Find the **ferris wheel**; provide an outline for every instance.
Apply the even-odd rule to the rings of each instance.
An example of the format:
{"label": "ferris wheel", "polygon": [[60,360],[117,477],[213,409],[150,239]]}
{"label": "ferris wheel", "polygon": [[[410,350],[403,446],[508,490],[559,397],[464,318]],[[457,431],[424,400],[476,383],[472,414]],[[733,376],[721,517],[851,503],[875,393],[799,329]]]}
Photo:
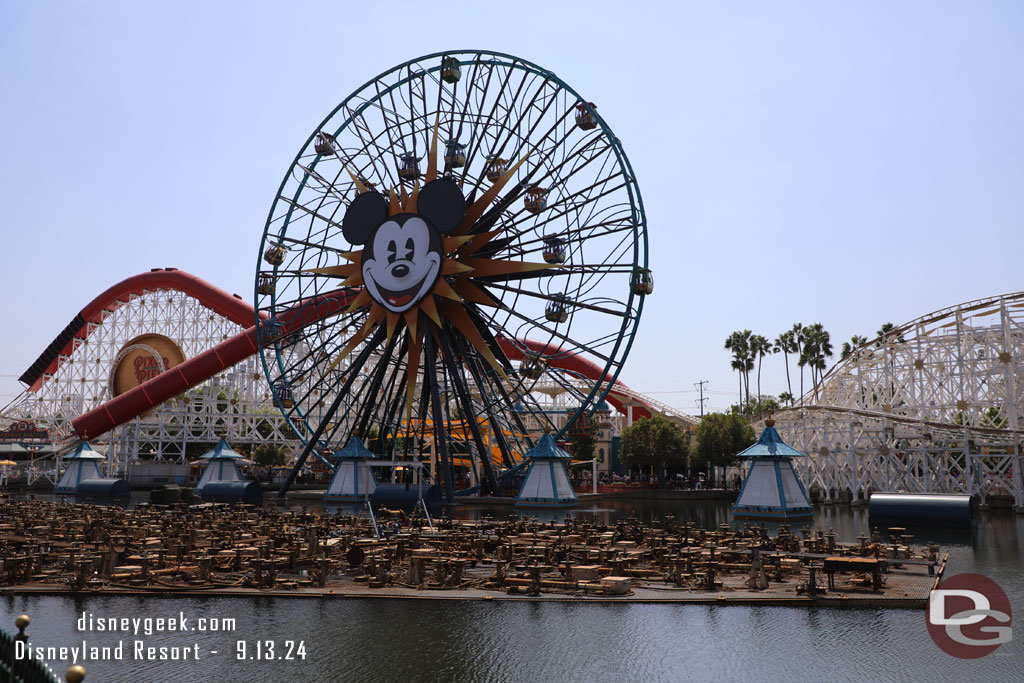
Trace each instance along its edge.
{"label": "ferris wheel", "polygon": [[[540,434],[551,431],[559,438],[579,416],[593,409],[617,377],[635,335],[645,296],[652,290],[644,213],[637,182],[619,142],[595,108],[548,70],[514,56],[480,51],[438,53],[407,62],[367,82],[342,102],[306,140],[284,178],[264,228],[255,288],[263,366],[278,404],[306,445],[291,478],[309,455],[341,447],[356,433],[389,455],[430,450],[449,495],[453,487],[453,462],[470,462],[482,486],[494,485],[495,471],[514,467]],[[596,381],[584,381],[566,368],[582,356],[602,370]],[[542,403],[544,390],[573,398],[557,411]]]}

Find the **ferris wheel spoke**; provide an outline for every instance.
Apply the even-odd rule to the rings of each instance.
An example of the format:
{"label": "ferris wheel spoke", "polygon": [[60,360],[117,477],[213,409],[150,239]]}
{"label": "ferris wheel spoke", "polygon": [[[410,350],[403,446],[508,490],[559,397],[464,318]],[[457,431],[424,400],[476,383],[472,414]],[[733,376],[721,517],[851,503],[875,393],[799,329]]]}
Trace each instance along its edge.
{"label": "ferris wheel spoke", "polygon": [[372,414],[378,408],[375,399],[379,394],[382,384],[389,369],[389,364],[399,335],[393,334],[388,340],[382,353],[378,359],[368,386],[364,384],[363,388],[366,389],[366,398],[370,399],[361,402],[361,410],[357,413],[356,422],[357,427],[362,434],[366,434],[366,430]]}
{"label": "ferris wheel spoke", "polygon": [[335,189],[336,183],[329,180],[323,176],[317,171],[311,167],[304,166],[297,163],[296,166],[301,169],[321,187],[325,196],[329,194],[341,204],[348,201],[344,195],[340,193]]}
{"label": "ferris wheel spoke", "polygon": [[[498,101],[496,97],[494,103],[483,122],[478,120],[478,125],[471,126],[467,158],[461,177],[463,184],[467,180],[469,170],[473,167],[478,151],[483,147],[484,134],[489,128],[493,121],[494,115],[498,105]],[[469,108],[468,101],[471,94],[479,97],[488,91],[495,72],[493,69],[487,69],[484,77],[485,81],[481,89],[475,87],[477,80],[480,76],[480,60],[476,58],[473,62],[473,73],[470,78],[467,87],[467,109]],[[508,70],[500,88],[504,89],[512,73]],[[474,190],[480,187],[481,178],[477,175]],[[459,136],[463,131],[460,126]]]}
{"label": "ferris wheel spoke", "polygon": [[[535,298],[550,302],[556,301],[557,297],[539,292],[534,292],[506,286],[495,283],[489,283],[489,286],[512,292],[526,296]],[[575,300],[570,304],[574,308],[580,308],[614,316],[622,317],[627,314],[625,311],[617,311]]]}
{"label": "ferris wheel spoke", "polygon": [[[499,155],[503,154],[508,143],[515,141],[519,142],[512,151],[518,155],[522,154],[523,145],[521,144],[523,140],[530,140],[535,132],[536,127],[540,125],[542,118],[538,117],[527,129],[524,133],[518,134],[513,130],[509,129],[504,141],[495,153]],[[532,95],[523,108],[524,110],[532,109],[537,100],[543,93],[547,81],[546,78]],[[507,109],[510,113],[514,109],[514,105],[523,88],[520,88],[516,94],[516,98]],[[531,79],[526,74],[521,85],[525,86],[527,81]],[[546,112],[547,107],[554,101],[550,99],[543,111]]]}
{"label": "ferris wheel spoke", "polygon": [[[302,239],[285,235],[274,238],[281,242],[286,242],[293,245],[298,245],[341,255],[348,253],[351,251],[335,247],[322,243],[316,243],[307,239]],[[297,270],[293,271],[289,271],[286,269],[276,269],[276,273],[293,273],[298,274],[302,272]]]}
{"label": "ferris wheel spoke", "polygon": [[[498,94],[494,99],[494,104],[481,134],[481,140],[486,139],[488,131],[494,131],[491,137],[492,144],[488,146],[489,152],[496,157],[503,154],[505,146],[515,137],[513,129],[504,125],[503,121],[509,117],[510,111],[509,105],[503,101],[508,91],[508,84],[515,70],[509,67],[506,71],[506,75]],[[513,102],[517,100],[526,84],[526,79],[525,75],[520,81],[512,98]],[[491,123],[497,124],[498,128],[491,127]],[[497,115],[500,106],[502,115]],[[498,145],[503,136],[505,141]]]}
{"label": "ferris wheel spoke", "polygon": [[[543,251],[548,242],[553,236],[557,236],[564,241],[567,247],[578,246],[583,244],[590,240],[632,230],[632,225],[625,219],[616,219],[588,225],[566,232],[553,233],[515,242],[516,250],[511,249],[512,244],[510,240],[502,241],[509,249],[502,253],[510,258],[528,256]],[[498,251],[489,251],[491,255],[498,253]]]}
{"label": "ferris wheel spoke", "polygon": [[512,309],[509,309],[511,316],[521,320],[530,325],[535,329],[540,330],[548,334],[553,338],[557,338],[573,347],[585,350],[589,353],[606,362],[612,361],[609,357],[599,352],[595,349],[553,329],[537,320],[525,316]]}
{"label": "ferris wheel spoke", "polygon": [[293,207],[298,209],[318,219],[341,231],[342,225],[320,214],[315,210],[309,208],[282,195],[279,195],[279,199]]}
{"label": "ferris wheel spoke", "polygon": [[[404,153],[409,151],[406,147],[399,116],[395,110],[397,109],[393,97],[393,88],[388,88],[387,93],[391,103],[391,112],[395,118],[389,120],[388,113],[388,109],[382,105],[383,99],[379,84],[374,83],[377,93],[377,98],[375,102],[377,110],[384,120],[385,130],[387,134],[390,150],[395,150],[400,149]],[[395,130],[399,133],[396,141]],[[393,156],[394,151],[390,152]]]}
{"label": "ferris wheel spoke", "polygon": [[[513,237],[542,228],[548,224],[568,215],[574,210],[578,208],[570,203],[574,198],[585,197],[584,204],[595,202],[608,195],[612,195],[627,186],[626,182],[610,187],[604,187],[613,177],[599,181],[560,200],[559,204],[563,209],[558,211],[550,209],[545,217],[530,224],[524,229],[509,233]],[[526,209],[522,208],[512,217],[513,221],[521,218],[528,220],[529,216],[521,216]],[[601,186],[601,191],[598,195],[585,194]]]}
{"label": "ferris wheel spoke", "polygon": [[[371,130],[366,120],[363,110],[356,110],[346,107],[349,114],[349,120],[352,124],[351,129],[355,131],[370,162],[370,166],[373,170],[372,176],[382,180],[387,185],[393,186],[397,184],[391,173],[390,164],[383,163],[385,173],[379,173],[374,160],[386,158],[387,151],[376,142],[377,138],[372,135]],[[365,139],[364,134],[369,136],[369,140]],[[372,145],[373,151],[369,152]]]}
{"label": "ferris wheel spoke", "polygon": [[444,335],[438,335],[437,340],[443,361],[448,371],[448,375],[451,379],[457,397],[458,397],[464,423],[468,423],[473,439],[478,450],[479,456],[490,491],[497,490],[497,484],[491,464],[491,458],[485,446],[478,424],[473,417],[471,394],[464,383],[464,378],[462,374],[463,364],[456,359],[448,342]]}
{"label": "ferris wheel spoke", "polygon": [[[279,491],[279,495],[283,496],[291,486],[312,450],[320,447],[318,442],[329,422],[340,407],[341,403],[356,377],[354,372],[339,392],[326,412],[321,418],[320,422],[308,440],[305,447]],[[384,334],[384,329],[380,328],[374,337],[374,341],[366,346],[353,363],[360,366],[366,362],[370,352],[376,344],[379,344]]]}
{"label": "ferris wheel spoke", "polygon": [[401,422],[396,417],[404,402],[405,387],[407,379],[404,372],[396,372],[391,375],[386,392],[386,397],[383,403],[384,407],[377,422],[379,432],[383,435],[390,433],[395,444],[401,431]]}
{"label": "ferris wheel spoke", "polygon": [[[509,468],[514,467],[514,459],[502,427],[506,421],[501,418],[501,411],[497,409],[497,404],[483,400],[483,391],[486,389],[499,395],[502,406],[512,405],[501,381],[489,372],[477,356],[468,350],[472,347],[460,337],[455,337],[456,343],[462,356],[467,361],[466,365],[476,385],[481,388],[481,403],[489,423],[494,426],[495,438],[504,463]],[[516,414],[515,419],[517,426],[525,433],[525,427]]]}

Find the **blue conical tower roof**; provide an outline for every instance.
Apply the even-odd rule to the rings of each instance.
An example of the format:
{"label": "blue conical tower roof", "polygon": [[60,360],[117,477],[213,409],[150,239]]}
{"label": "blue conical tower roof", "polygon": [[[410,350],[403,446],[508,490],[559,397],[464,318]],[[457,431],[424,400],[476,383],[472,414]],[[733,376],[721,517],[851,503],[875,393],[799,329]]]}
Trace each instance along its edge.
{"label": "blue conical tower roof", "polygon": [[379,457],[366,448],[359,436],[353,435],[345,447],[335,453],[335,456],[340,459],[375,459]]}
{"label": "blue conical tower roof", "polygon": [[533,449],[529,450],[525,455],[526,460],[551,459],[560,459],[571,460],[571,456],[565,451],[558,446],[554,439],[550,434],[547,433],[542,436]]}
{"label": "blue conical tower roof", "polygon": [[805,454],[786,444],[774,428],[774,420],[769,418],[765,423],[766,425],[758,441],[738,454],[737,457],[805,457]]}
{"label": "blue conical tower roof", "polygon": [[105,456],[93,451],[90,445],[87,441],[81,441],[76,447],[72,454],[65,457],[65,460],[79,459],[80,460],[105,460]]}
{"label": "blue conical tower roof", "polygon": [[212,460],[228,460],[243,459],[243,456],[232,449],[225,438],[221,437],[215,447],[200,457],[201,459]]}

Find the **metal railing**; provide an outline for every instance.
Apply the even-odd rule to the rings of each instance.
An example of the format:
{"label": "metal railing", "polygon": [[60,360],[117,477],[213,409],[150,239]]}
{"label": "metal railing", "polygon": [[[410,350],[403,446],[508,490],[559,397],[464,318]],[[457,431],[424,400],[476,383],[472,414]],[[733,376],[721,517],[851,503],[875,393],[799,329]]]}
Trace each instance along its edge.
{"label": "metal railing", "polygon": [[[28,635],[24,632],[30,622],[28,615],[20,615],[15,621],[19,634],[14,635],[4,629],[0,629],[0,683],[63,683],[62,679],[55,673],[45,661],[31,656],[25,649],[28,645]],[[85,669],[77,665],[69,668],[64,680],[68,683],[82,683],[85,678]]]}

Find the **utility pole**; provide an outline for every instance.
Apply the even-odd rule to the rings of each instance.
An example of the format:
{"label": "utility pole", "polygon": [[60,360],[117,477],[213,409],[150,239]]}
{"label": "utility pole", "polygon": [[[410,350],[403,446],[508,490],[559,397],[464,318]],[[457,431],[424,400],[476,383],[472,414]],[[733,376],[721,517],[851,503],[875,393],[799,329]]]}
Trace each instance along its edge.
{"label": "utility pole", "polygon": [[700,413],[700,417],[702,418],[704,414],[704,406],[707,400],[704,396],[704,389],[708,382],[709,381],[703,380],[693,384],[697,388],[700,393],[700,397],[697,401]]}

